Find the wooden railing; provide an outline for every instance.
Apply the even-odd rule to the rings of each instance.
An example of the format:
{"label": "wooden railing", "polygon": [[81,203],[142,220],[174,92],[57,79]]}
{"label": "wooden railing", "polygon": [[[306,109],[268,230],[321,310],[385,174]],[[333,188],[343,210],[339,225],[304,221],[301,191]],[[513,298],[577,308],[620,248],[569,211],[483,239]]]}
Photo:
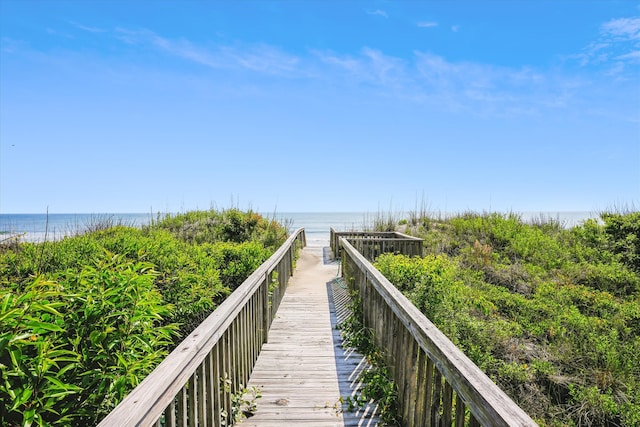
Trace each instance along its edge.
{"label": "wooden railing", "polygon": [[372,330],[377,346],[381,349],[398,388],[399,410],[403,426],[536,426],[535,422],[496,385],[403,295],[345,238],[340,238],[338,243],[342,250],[342,264],[343,274],[351,289],[358,292],[362,303],[364,326]]}
{"label": "wooden railing", "polygon": [[400,253],[411,256],[422,256],[423,252],[423,240],[419,238],[407,235],[397,232],[372,232],[350,231],[335,231],[332,227],[330,230],[330,246],[337,259],[339,257],[341,249],[339,243],[339,238],[345,238],[366,258],[372,262],[376,257],[383,253]]}
{"label": "wooden railing", "polygon": [[281,247],[246,280],[202,323],[100,423],[99,427],[128,426],[192,426],[211,427],[232,424],[232,397],[241,390],[241,385],[246,384],[252,371],[263,343],[267,341],[269,328],[279,305],[294,267],[294,256],[297,248],[306,245],[304,228],[295,231]]}

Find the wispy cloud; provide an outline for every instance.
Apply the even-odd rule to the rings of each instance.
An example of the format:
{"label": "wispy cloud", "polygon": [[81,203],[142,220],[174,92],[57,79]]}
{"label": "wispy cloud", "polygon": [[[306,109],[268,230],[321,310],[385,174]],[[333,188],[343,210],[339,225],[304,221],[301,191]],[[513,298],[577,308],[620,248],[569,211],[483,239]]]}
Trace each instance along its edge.
{"label": "wispy cloud", "polygon": [[602,32],[606,34],[622,40],[640,40],[640,17],[633,17],[629,18],[623,18],[613,19],[603,24],[601,27]]}
{"label": "wispy cloud", "polygon": [[[563,109],[575,104],[583,89],[591,84],[584,79],[571,78],[559,71],[552,72],[525,67],[506,67],[469,61],[452,61],[443,56],[421,50],[405,57],[391,55],[379,49],[365,47],[356,53],[312,50],[295,54],[267,43],[241,43],[223,44],[211,42],[196,42],[192,39],[168,37],[147,29],[134,29],[118,28],[105,33],[105,37],[117,39],[142,56],[145,52],[160,53],[168,60],[168,67],[184,62],[215,70],[231,71],[220,75],[249,77],[251,73],[268,77],[305,79],[318,82],[329,82],[331,87],[343,86],[355,91],[407,100],[447,110],[486,115],[525,115],[536,114],[546,109]],[[636,37],[632,24],[620,23],[602,27],[619,37]],[[624,68],[621,64],[639,62],[640,55],[634,51],[618,52],[617,67]],[[600,45],[594,45],[593,50],[610,56],[610,43],[603,39]],[[3,52],[12,51],[18,47],[16,42],[2,39]]]}
{"label": "wispy cloud", "polygon": [[404,85],[406,67],[403,61],[399,58],[386,55],[379,50],[368,48],[363,48],[359,56],[347,55],[340,55],[329,52],[314,52],[320,61],[339,70],[346,71],[351,78],[364,83],[377,85],[381,87],[394,88],[400,87]]}
{"label": "wispy cloud", "polygon": [[206,46],[195,44],[185,39],[174,39],[163,37],[149,30],[139,30],[135,31],[119,28],[116,32],[116,37],[127,44],[146,44],[166,53],[210,68],[219,69],[229,68],[243,69],[267,74],[284,76],[297,74],[299,59],[275,47],[265,44],[250,44],[235,46]]}
{"label": "wispy cloud", "polygon": [[618,56],[614,59],[616,59],[624,61],[629,61],[640,62],[640,50],[637,50],[632,52]]}
{"label": "wispy cloud", "polygon": [[598,37],[591,43],[585,47],[581,53],[572,56],[578,60],[582,66],[596,65],[605,67],[605,73],[610,76],[623,76],[628,70],[628,66],[639,63],[640,51],[640,17],[624,17],[609,20],[601,25]]}
{"label": "wispy cloud", "polygon": [[436,22],[431,21],[427,22],[419,22],[417,23],[417,27],[422,28],[428,28],[437,27],[438,25],[438,23]]}
{"label": "wispy cloud", "polygon": [[436,99],[447,100],[448,106],[457,109],[465,109],[469,107],[476,110],[492,110],[513,108],[516,104],[530,108],[538,107],[529,94],[540,92],[540,86],[543,82],[542,76],[530,69],[515,69],[471,62],[452,62],[441,56],[426,52],[415,52],[415,64],[418,76],[417,82],[423,91]]}
{"label": "wispy cloud", "polygon": [[26,42],[6,37],[2,37],[0,40],[0,49],[2,52],[11,54],[16,53],[22,50],[28,46]]}
{"label": "wispy cloud", "polygon": [[460,29],[460,25],[454,25],[452,26],[451,27],[451,31],[454,32],[458,32]]}
{"label": "wispy cloud", "polygon": [[341,55],[329,52],[315,52],[321,62],[333,68],[325,73],[339,79],[339,72],[344,72],[351,82],[377,87],[379,93],[432,105],[436,105],[440,108],[453,111],[464,111],[474,114],[514,115],[535,114],[543,109],[554,108],[563,108],[569,104],[581,86],[581,82],[552,81],[542,73],[530,68],[510,68],[472,62],[451,62],[444,57],[427,52],[415,51],[413,58],[405,59],[388,55],[378,50],[366,48],[357,55]]}
{"label": "wispy cloud", "polygon": [[45,32],[46,31],[49,34],[54,36],[61,37],[68,39],[74,39],[74,36],[64,32],[50,28],[46,28]]}
{"label": "wispy cloud", "polygon": [[70,24],[76,28],[86,32],[95,33],[104,33],[108,31],[105,29],[94,27],[83,25],[73,21],[69,21]]}
{"label": "wispy cloud", "polygon": [[388,16],[387,12],[379,9],[375,9],[377,10],[367,10],[366,13],[370,15],[379,16],[386,18],[388,18]]}

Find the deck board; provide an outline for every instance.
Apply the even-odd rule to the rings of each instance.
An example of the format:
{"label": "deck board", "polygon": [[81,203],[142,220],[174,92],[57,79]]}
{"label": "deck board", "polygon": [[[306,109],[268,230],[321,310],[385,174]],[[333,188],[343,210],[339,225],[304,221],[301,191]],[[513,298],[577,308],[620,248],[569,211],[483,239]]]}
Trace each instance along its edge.
{"label": "deck board", "polygon": [[243,421],[242,426],[264,427],[290,425],[314,427],[355,426],[378,426],[377,409],[373,404],[357,412],[347,412],[340,398],[353,395],[358,387],[357,373],[367,366],[362,357],[352,351],[343,349],[340,335],[335,326],[344,314],[344,291],[337,287],[338,264],[330,261],[326,254],[326,247],[307,247],[301,251],[297,266],[269,332],[269,341],[263,347],[247,386],[260,388],[262,396],[258,401],[255,415]]}

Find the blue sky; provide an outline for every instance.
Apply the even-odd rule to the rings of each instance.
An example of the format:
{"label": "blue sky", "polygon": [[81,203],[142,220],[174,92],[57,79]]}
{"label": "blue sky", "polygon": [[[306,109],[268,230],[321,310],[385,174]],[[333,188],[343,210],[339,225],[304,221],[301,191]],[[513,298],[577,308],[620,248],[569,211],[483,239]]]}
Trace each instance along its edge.
{"label": "blue sky", "polygon": [[640,1],[312,1],[57,1],[1,0],[0,11],[0,213],[178,211],[231,205],[270,212],[411,210],[424,201],[434,211],[594,211],[640,201]]}

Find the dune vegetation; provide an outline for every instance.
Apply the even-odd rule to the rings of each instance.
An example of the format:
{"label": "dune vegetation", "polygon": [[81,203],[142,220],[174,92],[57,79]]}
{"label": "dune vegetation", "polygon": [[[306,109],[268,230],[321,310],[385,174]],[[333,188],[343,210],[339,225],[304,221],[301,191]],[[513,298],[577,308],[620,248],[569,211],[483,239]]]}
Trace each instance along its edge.
{"label": "dune vegetation", "polygon": [[541,425],[558,426],[640,426],[640,212],[601,213],[599,220],[590,220],[569,229],[557,221],[543,218],[528,224],[515,214],[464,214],[444,219],[415,214],[400,222],[402,231],[424,239],[426,254],[423,258],[389,254],[381,255],[374,265],[509,395]]}
{"label": "dune vegetation", "polygon": [[51,425],[94,425],[115,407],[122,398],[159,364],[166,355],[286,240],[287,230],[280,224],[255,213],[230,209],[190,212],[161,218],[142,228],[108,225],[93,227],[92,231],[53,242],[8,244],[0,248],[0,426]]}

